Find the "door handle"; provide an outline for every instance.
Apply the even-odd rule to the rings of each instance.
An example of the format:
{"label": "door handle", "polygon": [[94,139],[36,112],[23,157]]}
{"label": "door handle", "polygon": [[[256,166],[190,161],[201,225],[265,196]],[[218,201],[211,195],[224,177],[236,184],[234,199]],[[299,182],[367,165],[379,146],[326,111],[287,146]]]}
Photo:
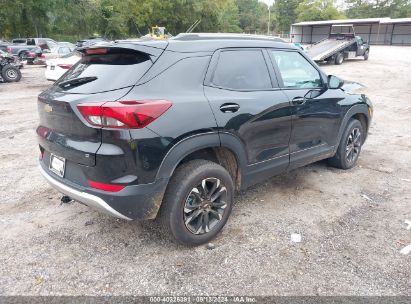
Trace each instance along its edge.
{"label": "door handle", "polygon": [[221,112],[226,113],[233,113],[238,111],[240,107],[238,104],[234,103],[226,103],[220,106],[220,108]]}
{"label": "door handle", "polygon": [[306,99],[303,97],[296,97],[292,99],[292,104],[295,105],[301,105],[305,103]]}

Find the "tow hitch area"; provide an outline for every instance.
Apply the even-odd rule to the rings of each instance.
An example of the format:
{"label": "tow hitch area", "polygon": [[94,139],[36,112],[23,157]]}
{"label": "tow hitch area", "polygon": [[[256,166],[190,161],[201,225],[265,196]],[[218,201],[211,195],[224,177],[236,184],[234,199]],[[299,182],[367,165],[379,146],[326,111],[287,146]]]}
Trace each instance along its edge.
{"label": "tow hitch area", "polygon": [[64,204],[70,204],[75,201],[68,196],[64,195],[63,197],[62,195],[61,201],[61,205]]}

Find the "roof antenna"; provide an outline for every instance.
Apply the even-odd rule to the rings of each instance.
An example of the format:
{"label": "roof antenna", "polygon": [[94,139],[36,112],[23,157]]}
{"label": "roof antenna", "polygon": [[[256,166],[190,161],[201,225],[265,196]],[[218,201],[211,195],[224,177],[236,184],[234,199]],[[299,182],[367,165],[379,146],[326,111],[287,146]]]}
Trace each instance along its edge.
{"label": "roof antenna", "polygon": [[201,23],[201,19],[196,20],[187,30],[186,33],[192,33],[193,30]]}

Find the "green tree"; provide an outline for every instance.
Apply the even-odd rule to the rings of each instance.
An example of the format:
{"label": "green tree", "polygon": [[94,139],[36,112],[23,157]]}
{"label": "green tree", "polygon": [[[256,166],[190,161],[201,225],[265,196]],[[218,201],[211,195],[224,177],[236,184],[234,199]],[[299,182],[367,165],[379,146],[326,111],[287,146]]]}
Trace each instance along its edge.
{"label": "green tree", "polygon": [[274,5],[274,10],[277,22],[276,26],[277,32],[284,32],[288,33],[290,29],[291,24],[295,22],[297,18],[296,10],[298,6],[303,0],[277,0]]}
{"label": "green tree", "polygon": [[339,11],[334,5],[333,0],[305,0],[300,3],[296,9],[297,17],[297,21],[310,21],[327,20],[331,20],[344,19],[345,17],[343,13]]}
{"label": "green tree", "polygon": [[411,0],[347,0],[348,7],[346,11],[346,15],[350,18],[370,18],[383,17],[400,18],[411,17]]}
{"label": "green tree", "polygon": [[[239,16],[240,26],[243,31],[247,33],[262,33],[267,31],[268,13],[268,6],[264,3],[257,0],[236,0],[239,12]],[[274,29],[275,19],[275,14],[271,14],[271,20],[272,24],[269,28]]]}

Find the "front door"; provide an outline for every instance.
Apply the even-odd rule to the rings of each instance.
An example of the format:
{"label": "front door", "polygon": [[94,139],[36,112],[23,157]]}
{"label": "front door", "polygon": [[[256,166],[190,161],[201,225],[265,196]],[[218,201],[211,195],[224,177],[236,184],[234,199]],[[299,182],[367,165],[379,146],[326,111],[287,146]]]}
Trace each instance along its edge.
{"label": "front door", "polygon": [[280,78],[280,84],[292,105],[292,130],[290,142],[290,159],[291,167],[298,167],[303,165],[326,157],[333,151],[337,142],[337,137],[342,116],[341,108],[339,102],[344,99],[344,94],[340,89],[336,90],[328,90],[325,81],[318,69],[301,54],[297,51],[289,50],[269,50],[270,54]]}
{"label": "front door", "polygon": [[227,133],[237,138],[245,148],[250,171],[258,171],[258,164],[265,164],[260,168],[269,168],[265,175],[271,175],[287,169],[289,162],[289,142],[291,131],[291,107],[287,96],[279,89],[275,74],[269,58],[265,50],[259,49],[225,49],[214,54],[206,79],[205,94],[209,101],[221,133]]}

